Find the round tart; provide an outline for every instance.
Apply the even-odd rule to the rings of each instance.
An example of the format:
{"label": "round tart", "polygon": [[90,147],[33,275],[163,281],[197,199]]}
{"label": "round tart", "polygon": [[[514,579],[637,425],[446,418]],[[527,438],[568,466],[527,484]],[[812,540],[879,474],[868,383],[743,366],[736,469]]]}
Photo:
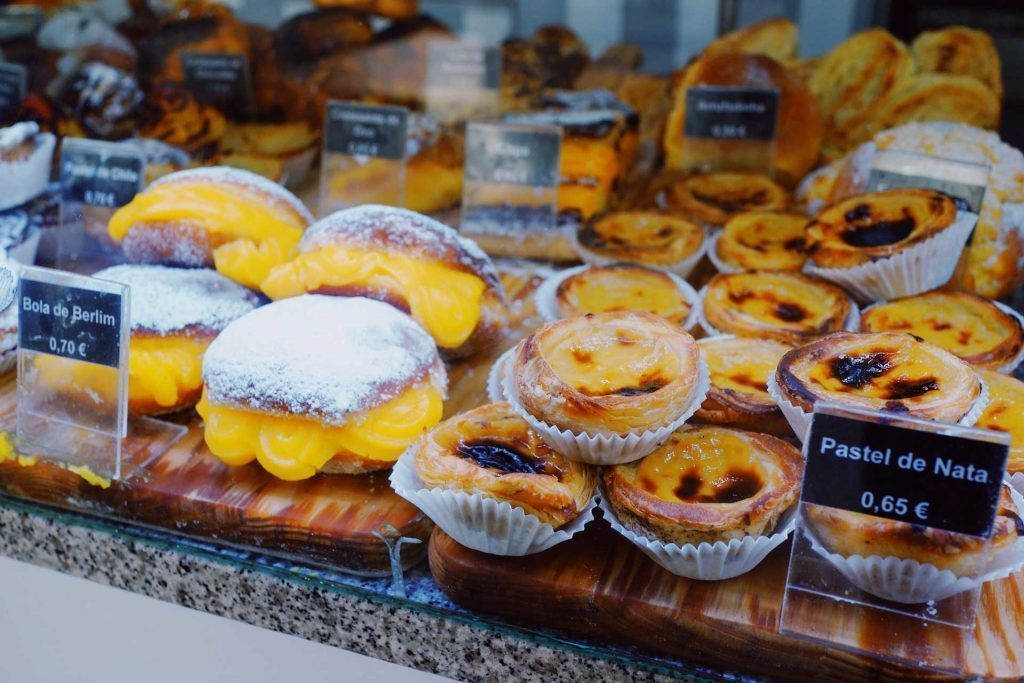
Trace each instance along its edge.
{"label": "round tart", "polygon": [[561,281],[554,292],[555,303],[560,318],[565,318],[595,313],[622,311],[643,311],[657,315],[676,325],[683,326],[689,317],[693,307],[675,279],[664,272],[636,265],[614,264],[603,266],[588,266]]}
{"label": "round tart", "polygon": [[133,262],[189,267],[216,267],[218,272],[250,288],[256,289],[272,268],[286,260],[313,218],[301,201],[286,189],[263,177],[247,171],[225,167],[211,167],[185,170],[169,174],[157,180],[111,217],[108,227],[110,237],[121,244],[126,257]]}
{"label": "round tart", "polygon": [[716,257],[733,270],[772,270],[801,271],[806,261],[804,230],[808,220],[805,216],[790,213],[746,212],[735,216],[727,222],[716,243]]}
{"label": "round tart", "polygon": [[950,197],[937,191],[920,189],[894,189],[886,191],[855,196],[832,205],[821,212],[808,224],[806,234],[808,255],[818,267],[843,269],[889,257],[922,242],[952,226],[957,216],[956,204]]}
{"label": "round tart", "polygon": [[862,312],[860,327],[863,332],[898,331],[910,333],[944,349],[973,365],[987,369],[996,370],[1013,361],[1024,346],[1024,330],[1019,319],[1003,310],[993,302],[973,294],[962,292],[933,291],[928,293],[876,305]]}
{"label": "round tart", "polygon": [[507,403],[495,403],[482,406],[444,421],[419,440],[414,461],[416,472],[427,487],[453,490],[482,495],[511,504],[557,528],[575,519],[591,500],[597,483],[596,470],[590,466],[571,461],[549,447]]}
{"label": "round tart", "polygon": [[783,343],[766,339],[720,336],[699,340],[698,344],[702,358],[709,367],[711,384],[706,398],[694,418],[702,422],[726,425],[782,436],[790,435],[792,431],[778,406],[767,390],[767,382],[776,369],[780,360],[792,347]]}
{"label": "round tart", "polygon": [[672,268],[699,254],[705,240],[704,229],[697,223],[662,212],[652,211],[616,211],[596,215],[582,225],[577,234],[577,242],[584,259],[630,262],[656,267]]}
{"label": "round tart", "polygon": [[794,446],[773,436],[715,426],[698,426],[677,431],[662,445],[639,461],[607,468],[603,474],[604,494],[622,526],[641,536],[679,545],[717,542],[770,534],[782,514],[797,501],[803,463],[801,454]]}
{"label": "round tart", "polygon": [[366,205],[333,213],[309,227],[298,244],[294,259],[273,269],[262,284],[262,291],[275,300],[311,293],[345,296],[364,296],[392,304],[422,324],[448,358],[466,357],[499,341],[508,323],[504,289],[490,258],[471,241],[444,224],[412,211],[377,205]]}
{"label": "round tart", "polygon": [[838,332],[788,352],[781,361],[775,375],[777,386],[783,398],[806,412],[812,412],[815,400],[823,400],[867,409],[906,414],[910,416],[950,423],[957,423],[969,412],[981,393],[982,386],[977,374],[970,366],[949,352],[905,333],[889,332],[861,334]]}
{"label": "round tart", "polygon": [[785,211],[789,202],[789,196],[786,190],[766,176],[752,173],[738,173],[723,172],[696,175],[674,182],[664,189],[664,202],[670,210],[705,225],[721,226],[738,213],[752,211]]}
{"label": "round tart", "polygon": [[691,405],[698,387],[699,348],[693,338],[679,327],[647,312],[598,313],[557,321],[545,326],[522,342],[516,351],[513,367],[514,389],[523,408],[536,418],[561,429],[579,432],[619,435],[658,428],[675,420]]}
{"label": "round tart", "polygon": [[823,280],[798,273],[779,271],[765,271],[717,275],[710,280],[704,291],[702,306],[704,320],[717,332],[769,339],[790,343],[800,343],[819,336],[843,329],[853,309],[853,303],[841,288]]}
{"label": "round tart", "polygon": [[1024,383],[1010,376],[988,371],[981,371],[980,374],[988,389],[988,404],[973,427],[1004,432],[1010,434],[1011,440],[1007,470],[1009,474],[1024,472]]}
{"label": "round tart", "polygon": [[308,295],[271,303],[230,324],[210,346],[203,363],[204,395],[196,408],[205,421],[205,440],[211,452],[229,465],[243,465],[256,460],[272,474],[287,481],[308,478],[319,472],[355,473],[389,468],[410,443],[441,420],[446,380],[444,367],[431,337],[411,319],[387,304],[367,299]]}
{"label": "round tart", "polygon": [[862,556],[897,557],[927,563],[962,576],[975,576],[989,560],[989,552],[995,553],[1008,547],[1024,534],[1024,524],[1010,494],[1009,487],[1003,484],[990,542],[977,538],[943,530],[815,505],[805,506],[808,524],[822,544],[832,552],[845,556]]}

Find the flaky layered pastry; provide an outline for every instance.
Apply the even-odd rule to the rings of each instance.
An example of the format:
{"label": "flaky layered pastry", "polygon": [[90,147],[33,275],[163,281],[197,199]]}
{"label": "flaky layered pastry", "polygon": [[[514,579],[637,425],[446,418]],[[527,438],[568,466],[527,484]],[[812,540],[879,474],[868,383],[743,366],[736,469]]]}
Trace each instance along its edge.
{"label": "flaky layered pastry", "polygon": [[1016,357],[1024,344],[1024,331],[1019,320],[1003,310],[990,300],[964,292],[935,291],[872,306],[863,312],[860,327],[863,332],[898,331],[913,334],[954,354],[976,367],[996,370]]}
{"label": "flaky layered pastry", "polygon": [[297,254],[292,260],[273,269],[262,285],[262,290],[274,301],[307,293],[366,297],[384,301],[409,314],[427,329],[448,358],[464,357],[496,343],[508,325],[504,290],[491,260],[471,240],[461,237],[454,229],[413,211],[376,205],[367,205],[336,212],[312,225],[297,245]]}
{"label": "flaky layered pastry", "polygon": [[915,189],[894,189],[847,198],[821,211],[806,227],[807,252],[816,265],[827,268],[847,268],[891,256],[925,240],[952,226],[957,216],[957,206],[949,196],[933,190]]}
{"label": "flaky layered pastry", "polygon": [[583,251],[601,259],[637,263],[659,267],[670,267],[695,255],[700,249],[705,239],[704,229],[696,223],[667,213],[655,211],[612,211],[595,216],[580,227],[577,236],[578,245]]}
{"label": "flaky layered pastry", "polygon": [[614,264],[605,266],[590,266],[564,279],[558,286],[555,293],[556,304],[561,317],[570,317],[595,313],[622,311],[642,311],[654,314],[677,325],[683,325],[692,311],[692,306],[674,279],[664,272],[636,265],[622,264]]}
{"label": "flaky layered pastry", "polygon": [[702,303],[704,319],[719,332],[738,335],[770,339],[790,343],[800,343],[831,332],[842,330],[853,305],[848,295],[839,287],[819,279],[798,273],[779,271],[765,271],[715,275],[706,286]]}
{"label": "flaky layered pastry", "polygon": [[546,325],[521,343],[516,352],[513,367],[515,391],[522,406],[535,417],[549,424],[578,433],[622,434],[656,428],[671,422],[682,414],[692,402],[698,381],[698,348],[692,337],[677,326],[651,314],[636,312],[596,314],[562,320]]}
{"label": "flaky layered pastry", "polygon": [[789,201],[789,196],[786,190],[766,176],[750,173],[718,172],[690,176],[671,183],[663,191],[664,204],[673,212],[708,226],[721,226],[738,213],[752,211],[786,211]]}
{"label": "flaky layered pastry", "polygon": [[797,501],[803,463],[801,455],[795,447],[773,436],[715,426],[685,427],[674,433],[667,442],[639,461],[607,468],[603,476],[605,496],[623,526],[642,536],[680,545],[741,539],[746,535],[770,535],[782,513]]}
{"label": "flaky layered pastry", "polygon": [[590,502],[597,484],[597,473],[594,467],[569,460],[549,447],[507,403],[495,403],[482,406],[444,421],[419,440],[414,462],[416,472],[427,487],[453,490],[482,495],[511,504],[557,528],[575,519]]}
{"label": "flaky layered pastry", "polygon": [[388,468],[415,438],[441,421],[446,383],[445,369],[431,337],[413,320],[386,304],[368,299],[306,295],[269,304],[230,324],[208,349],[203,365],[204,395],[196,408],[205,421],[205,440],[211,452],[229,465],[243,465],[255,460],[276,477],[289,480],[305,479],[319,472],[355,473]]}
{"label": "flaky layered pastry", "polygon": [[798,214],[762,212],[739,213],[726,223],[717,241],[717,257],[727,265],[739,270],[774,270],[801,271],[807,259],[804,232],[808,217]]}
{"label": "flaky layered pastry", "polygon": [[949,352],[904,333],[893,332],[865,333],[838,332],[788,352],[780,362],[774,378],[784,399],[810,413],[816,400],[823,400],[874,410],[888,411],[941,422],[956,423],[969,412],[981,392],[981,384],[977,373],[967,364]]}
{"label": "flaky layered pastry", "polygon": [[994,372],[982,370],[980,374],[988,389],[988,403],[974,426],[978,428],[1010,433],[1011,441],[1007,466],[1007,474],[1024,472],[1024,383],[1012,377]]}

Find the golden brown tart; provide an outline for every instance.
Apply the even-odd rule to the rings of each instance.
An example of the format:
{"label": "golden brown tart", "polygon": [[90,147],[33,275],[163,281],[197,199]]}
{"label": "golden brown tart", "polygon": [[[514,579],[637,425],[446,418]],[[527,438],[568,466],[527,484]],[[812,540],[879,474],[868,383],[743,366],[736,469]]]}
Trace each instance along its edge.
{"label": "golden brown tart", "polygon": [[705,240],[703,227],[692,221],[663,212],[648,210],[614,211],[597,215],[582,225],[576,237],[584,257],[591,256],[601,260],[632,262],[658,267],[669,268],[698,254]]}
{"label": "golden brown tart", "polygon": [[554,426],[577,433],[620,434],[655,429],[676,420],[691,405],[698,387],[699,354],[695,340],[679,327],[651,314],[635,312],[596,314],[556,321],[545,326],[522,342],[516,351],[513,368],[513,387],[523,408],[536,418]]}
{"label": "golden brown tart", "polygon": [[789,194],[785,189],[765,176],[753,173],[741,173],[722,172],[695,175],[670,183],[663,191],[664,202],[670,211],[706,225],[721,226],[738,213],[750,211],[786,211],[789,201]]}
{"label": "golden brown tart", "polygon": [[511,504],[557,528],[575,519],[590,502],[597,484],[597,473],[593,467],[569,460],[548,446],[506,402],[485,405],[446,420],[420,439],[414,461],[417,474],[428,487],[478,494]]}
{"label": "golden brown tart", "polygon": [[1024,472],[1024,383],[1012,377],[994,372],[981,370],[980,374],[988,389],[988,403],[974,426],[978,428],[1010,433],[1011,439],[1007,469],[1008,474]]}
{"label": "golden brown tart", "polygon": [[1013,360],[1024,346],[1024,331],[1019,320],[989,300],[970,293],[935,291],[876,305],[864,310],[859,328],[864,332],[899,331],[915,335],[952,353],[971,364],[986,369],[997,370]]}
{"label": "golden brown tart", "polygon": [[717,275],[706,285],[702,302],[704,318],[717,332],[769,339],[791,343],[800,343],[819,336],[843,329],[852,310],[853,303],[845,292],[837,286],[820,279],[798,273],[779,271],[764,271]]}
{"label": "golden brown tart", "polygon": [[825,268],[849,268],[865,263],[889,257],[926,240],[951,226],[957,218],[957,206],[949,196],[933,190],[915,189],[893,189],[848,198],[823,210],[808,224],[806,233],[808,254],[816,265]]}
{"label": "golden brown tart", "polygon": [[762,212],[745,212],[735,216],[726,223],[717,241],[715,256],[727,266],[737,270],[772,270],[801,271],[807,259],[804,232],[808,221],[807,217],[799,214]]}
{"label": "golden brown tart", "polygon": [[605,494],[620,523],[638,535],[680,545],[732,540],[771,533],[782,513],[797,500],[803,462],[799,451],[792,445],[773,436],[715,426],[698,426],[677,431],[662,445],[641,460],[607,468],[603,476]]}
{"label": "golden brown tart", "polygon": [[887,332],[861,334],[838,332],[788,352],[781,361],[774,377],[780,392],[787,401],[810,413],[816,400],[828,401],[860,408],[906,414],[913,417],[952,423],[960,421],[972,408],[982,391],[982,385],[976,372],[967,364],[949,352],[905,333]]}
{"label": "golden brown tart", "polygon": [[766,339],[721,336],[698,340],[702,360],[708,365],[711,383],[707,396],[694,418],[702,422],[725,425],[788,437],[792,432],[780,409],[767,390],[768,379],[775,371],[780,360],[792,347],[787,344]]}
{"label": "golden brown tart", "polygon": [[631,264],[614,264],[603,266],[589,266],[561,281],[555,291],[555,300],[559,315],[564,318],[595,313],[622,311],[643,311],[657,315],[677,325],[684,325],[691,313],[693,306],[675,279],[664,272]]}

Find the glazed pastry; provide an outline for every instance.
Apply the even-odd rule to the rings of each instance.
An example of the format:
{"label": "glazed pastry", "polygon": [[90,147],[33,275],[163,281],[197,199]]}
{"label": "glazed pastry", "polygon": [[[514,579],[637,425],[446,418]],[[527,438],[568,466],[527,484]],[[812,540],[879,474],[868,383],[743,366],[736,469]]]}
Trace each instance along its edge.
{"label": "glazed pastry", "polygon": [[1024,330],[1019,319],[1011,315],[989,300],[964,292],[936,291],[876,305],[865,310],[861,317],[860,328],[862,332],[900,331],[913,334],[954,354],[976,367],[997,370],[1016,358],[1024,345]]}
{"label": "glazed pastry", "polygon": [[808,526],[829,551],[845,556],[862,556],[899,557],[933,565],[961,576],[976,576],[989,560],[990,554],[1008,548],[1024,533],[1024,523],[1010,495],[1008,485],[1003,484],[990,541],[938,529],[815,505],[805,506]]}
{"label": "glazed pastry", "polygon": [[723,172],[694,175],[670,184],[661,195],[666,206],[673,212],[708,226],[722,226],[735,215],[743,212],[756,211],[780,212],[786,210],[789,200],[787,191],[765,176],[752,173],[727,173]]}
{"label": "glazed pastry", "polygon": [[800,343],[828,333],[844,329],[854,304],[841,288],[820,279],[798,273],[779,271],[765,271],[715,275],[705,287],[702,305],[704,320],[714,329],[707,331],[776,340],[789,343]]}
{"label": "glazed pastry", "polygon": [[982,414],[973,427],[1003,432],[1010,434],[1011,440],[1007,465],[1007,473],[1011,475],[1018,472],[1024,472],[1024,383],[1010,376],[983,370],[980,374],[988,389],[989,401]]}
{"label": "glazed pastry", "polygon": [[892,412],[941,422],[956,423],[966,416],[981,394],[982,386],[977,374],[969,365],[945,350],[904,333],[888,332],[861,334],[837,332],[789,352],[781,359],[774,379],[782,397],[805,412],[812,412],[815,401],[824,400],[866,409]]}
{"label": "glazed pastry", "polygon": [[833,205],[819,213],[808,225],[806,230],[807,250],[815,265],[825,268],[848,268],[891,256],[920,243],[952,226],[957,216],[957,206],[949,196],[936,191],[919,189],[894,189],[886,191],[855,196]]}
{"label": "glazed pastry", "polygon": [[789,64],[796,60],[798,48],[798,26],[788,18],[774,17],[733,31],[714,40],[703,49],[702,55],[713,55],[736,52],[768,55],[782,64]]}
{"label": "glazed pastry", "polygon": [[455,416],[443,422],[420,439],[414,461],[416,472],[427,487],[477,494],[508,503],[556,528],[560,527],[575,519],[590,502],[597,484],[596,468],[569,460],[549,447],[507,403],[491,403]]}
{"label": "glazed pastry", "polygon": [[725,425],[787,437],[792,433],[787,422],[778,406],[767,390],[768,379],[775,371],[780,360],[792,347],[786,344],[766,339],[721,336],[698,340],[701,356],[708,365],[711,383],[707,396],[694,417],[701,422]]}
{"label": "glazed pastry", "polygon": [[654,314],[676,325],[683,326],[687,320],[693,307],[675,280],[664,272],[630,264],[613,264],[604,266],[589,266],[561,281],[554,292],[559,317],[565,318],[590,314],[617,311],[642,311]]}
{"label": "glazed pastry", "polygon": [[387,304],[363,298],[345,298],[310,295],[271,303],[230,324],[209,348],[203,363],[204,394],[196,409],[205,421],[205,440],[211,452],[229,465],[238,466],[257,460],[269,473],[286,480],[306,479],[321,471],[329,473],[357,473],[388,468],[414,440],[441,420],[446,382],[445,370],[431,338],[412,320]]}
{"label": "glazed pastry", "polygon": [[534,417],[551,425],[574,432],[624,435],[631,432],[655,429],[675,421],[691,404],[698,387],[698,349],[692,337],[677,326],[647,312],[602,313],[557,321],[545,326],[522,342],[514,355],[513,382],[520,404]]}
{"label": "glazed pastry", "polygon": [[4,188],[0,201],[0,210],[11,208],[23,204],[44,192],[49,181],[50,167],[56,140],[53,134],[40,132],[38,124],[31,122],[21,122],[0,130],[0,187]]}
{"label": "glazed pastry", "polygon": [[992,38],[985,32],[962,26],[950,26],[940,30],[922,32],[912,41],[911,50],[918,71],[922,73],[940,73],[972,77],[992,92],[998,102],[1002,101],[1004,91],[999,54]]}
{"label": "glazed pastry", "polygon": [[109,235],[121,245],[129,261],[189,267],[213,266],[223,275],[250,288],[257,288],[272,268],[286,260],[313,218],[301,201],[281,186],[249,172],[222,167],[186,170],[168,175],[156,181],[113,215],[108,226]]}
{"label": "glazed pastry", "polygon": [[772,270],[801,271],[806,260],[804,230],[808,222],[806,217],[798,214],[758,212],[749,212],[736,215],[727,222],[717,241],[716,257],[725,265],[736,270]]}
{"label": "glazed pastry", "polygon": [[583,256],[590,259],[629,262],[655,267],[672,269],[697,255],[705,241],[704,229],[694,222],[657,211],[634,210],[630,211],[614,211],[596,215],[582,225],[577,234],[577,242]]}
{"label": "glazed pastry", "polygon": [[803,462],[800,453],[794,446],[773,436],[715,426],[686,427],[674,433],[668,441],[640,460],[607,468],[603,474],[604,494],[622,526],[643,537],[677,545],[723,542],[771,534],[780,516],[798,499]]}
{"label": "glazed pastry", "polygon": [[507,314],[504,291],[492,262],[475,244],[447,226],[409,210],[373,205],[367,205],[336,212],[312,225],[298,242],[296,258],[273,269],[262,285],[263,292],[275,300],[311,293],[367,297],[384,301],[408,313],[428,330],[447,357],[464,357],[499,342],[506,326]]}

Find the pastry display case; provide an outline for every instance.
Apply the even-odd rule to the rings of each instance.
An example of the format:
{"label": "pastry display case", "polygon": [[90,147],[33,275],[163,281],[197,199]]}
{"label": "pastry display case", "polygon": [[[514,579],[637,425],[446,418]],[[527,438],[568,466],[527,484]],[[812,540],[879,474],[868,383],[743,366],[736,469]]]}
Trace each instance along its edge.
{"label": "pastry display case", "polygon": [[[1018,379],[1024,354],[1024,137],[1016,126],[1024,10],[998,5],[837,0],[827,13],[814,1],[592,0],[295,0],[98,0],[87,2],[13,1],[0,8],[0,345],[0,507],[226,560],[232,568],[272,567],[278,576],[472,624],[484,639],[493,631],[558,643],[671,675],[792,679],[1022,678],[1024,559],[1024,384]],[[858,510],[806,501],[817,414],[860,410],[890,428],[937,430],[977,458],[920,469],[920,495],[955,496],[936,476],[976,482],[989,496],[964,497],[973,532],[900,497],[864,490]],[[850,584],[813,613],[792,597],[803,538]],[[117,451],[96,456],[97,415],[105,415]],[[906,589],[921,575],[946,581],[940,595]],[[971,605],[959,622],[941,620],[949,600]],[[889,465],[889,456],[857,455],[861,465]],[[810,632],[826,613],[832,634]]]}

